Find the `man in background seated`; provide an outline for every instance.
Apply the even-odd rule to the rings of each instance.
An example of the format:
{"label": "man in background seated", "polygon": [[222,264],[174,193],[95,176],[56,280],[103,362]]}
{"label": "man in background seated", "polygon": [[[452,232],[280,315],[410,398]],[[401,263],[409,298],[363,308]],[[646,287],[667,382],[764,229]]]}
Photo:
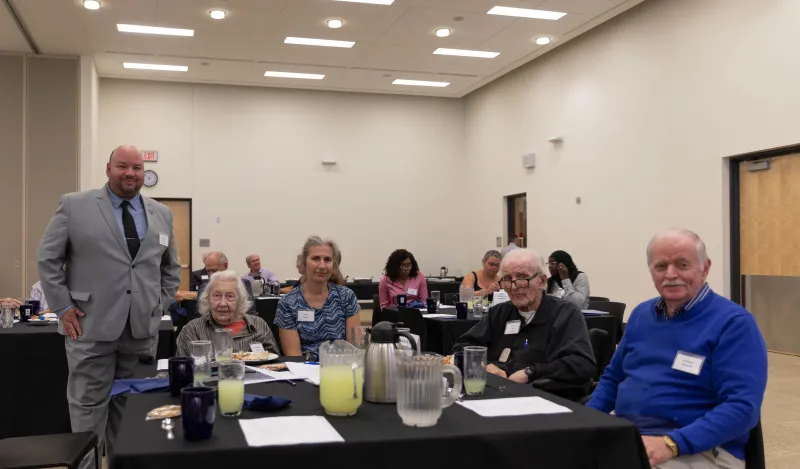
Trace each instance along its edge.
{"label": "man in background seated", "polygon": [[[221,271],[228,270],[228,261],[227,257],[224,253],[217,251],[213,251],[204,255],[204,269],[210,276],[217,272]],[[176,302],[180,302],[184,300],[196,300],[207,283],[207,280],[201,282],[198,286],[198,290],[189,292],[183,291],[176,292]],[[255,301],[252,292],[250,280],[242,279],[250,304],[250,314],[256,314]],[[170,308],[171,314],[174,310],[175,303]],[[190,317],[192,312],[188,311]]]}
{"label": "man in background seated", "polygon": [[500,255],[504,257],[507,253],[519,247],[516,243],[520,237],[516,234],[512,234],[509,239],[509,244],[502,251]]}
{"label": "man in background seated", "polygon": [[637,424],[651,464],[655,469],[741,469],[745,468],[745,449],[750,431],[758,422],[767,379],[767,356],[765,344],[753,316],[744,308],[713,292],[705,281],[711,265],[704,243],[695,233],[680,228],[654,235],[647,248],[647,259],[654,285],[660,296],[638,305],[630,316],[624,336],[587,406],[605,412],[612,412]]}
{"label": "man in background seated", "polygon": [[32,287],[30,294],[30,299],[39,301],[41,308],[39,314],[44,314],[49,312],[49,308],[45,297],[42,288],[41,281],[37,281]]}
{"label": "man in background seated", "polygon": [[[197,292],[201,284],[208,282],[210,275],[206,268],[195,271],[191,272],[190,277],[190,290],[193,292]],[[207,252],[202,255],[202,260],[205,265],[207,257],[212,253],[211,252]]]}
{"label": "man in background seated", "polygon": [[226,270],[213,274],[201,293],[198,302],[200,317],[189,322],[181,331],[177,339],[177,356],[191,356],[191,342],[198,340],[212,340],[217,329],[224,328],[231,329],[233,337],[233,352],[250,351],[250,343],[261,343],[266,351],[280,354],[276,341],[267,323],[259,317],[247,313],[250,307],[244,285],[235,272]]}
{"label": "man in background seated", "polygon": [[259,254],[251,254],[246,257],[246,263],[250,271],[241,279],[250,281],[252,287],[258,290],[260,286],[261,291],[258,296],[262,294],[269,294],[270,292],[267,287],[272,288],[280,285],[280,281],[276,274],[269,270],[261,267],[261,262]]}
{"label": "man in background seated", "polygon": [[454,351],[462,350],[464,346],[474,345],[487,347],[488,372],[523,384],[545,378],[561,383],[582,385],[589,383],[595,373],[596,365],[585,321],[580,310],[575,305],[545,294],[546,277],[543,260],[537,252],[529,249],[514,249],[502,259],[500,286],[509,294],[510,300],[492,307],[475,326],[457,340],[454,346]]}

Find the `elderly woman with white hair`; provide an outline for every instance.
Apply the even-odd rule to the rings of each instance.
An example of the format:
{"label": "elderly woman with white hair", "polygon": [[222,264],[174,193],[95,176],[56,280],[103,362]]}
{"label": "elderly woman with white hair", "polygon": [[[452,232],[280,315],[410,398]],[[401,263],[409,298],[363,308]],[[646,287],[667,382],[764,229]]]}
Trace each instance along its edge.
{"label": "elderly woman with white hair", "polygon": [[280,328],[279,335],[285,356],[306,356],[312,360],[318,360],[318,349],[322,342],[339,339],[351,339],[351,334],[360,324],[359,306],[354,291],[334,283],[332,276],[338,269],[338,261],[342,258],[336,243],[314,236],[307,239],[297,259],[297,268],[305,281],[280,300],[274,323]]}
{"label": "elderly woman with white hair", "polygon": [[455,342],[454,351],[462,350],[464,346],[487,346],[488,372],[523,384],[545,378],[556,382],[579,385],[589,383],[595,374],[595,361],[585,321],[579,308],[573,304],[543,293],[547,277],[542,257],[535,250],[518,248],[507,253],[502,259],[500,285],[509,295],[510,301],[496,305],[472,328]]}
{"label": "elderly woman with white hair", "polygon": [[251,343],[261,343],[265,350],[278,354],[280,352],[273,335],[267,323],[259,317],[247,313],[251,305],[244,285],[235,271],[228,270],[213,273],[199,297],[197,307],[200,317],[189,322],[181,331],[177,339],[177,356],[187,356],[191,354],[190,345],[193,340],[212,340],[217,329],[230,329],[233,336],[233,352],[249,351]]}

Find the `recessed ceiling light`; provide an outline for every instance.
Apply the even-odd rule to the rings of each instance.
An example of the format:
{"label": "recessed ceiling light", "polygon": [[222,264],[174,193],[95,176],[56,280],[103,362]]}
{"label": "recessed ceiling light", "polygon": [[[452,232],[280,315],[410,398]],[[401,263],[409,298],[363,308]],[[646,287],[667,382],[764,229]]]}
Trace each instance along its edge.
{"label": "recessed ceiling light", "polygon": [[518,17],[539,19],[548,20],[557,20],[566,15],[566,13],[550,11],[530,9],[509,7],[500,6],[496,6],[487,12],[487,14]]}
{"label": "recessed ceiling light", "polygon": [[395,79],[392,84],[397,85],[421,86],[436,87],[446,87],[451,83],[445,82],[423,81],[417,80],[399,79]]}
{"label": "recessed ceiling light", "polygon": [[119,32],[124,32],[148,34],[165,35],[179,36],[194,37],[194,30],[147,26],[121,24],[117,24],[117,28]]}
{"label": "recessed ceiling light", "polygon": [[174,65],[151,64],[135,63],[124,63],[123,66],[127,69],[155,70],[164,71],[177,71],[184,72],[188,71],[188,66]]}
{"label": "recessed ceiling light", "polygon": [[538,45],[546,45],[550,43],[551,41],[552,40],[548,37],[539,37],[535,39],[535,43]]}
{"label": "recessed ceiling light", "polygon": [[448,37],[450,34],[450,30],[446,28],[440,28],[435,31],[436,36],[439,37]]}
{"label": "recessed ceiling light", "polygon": [[352,48],[356,42],[348,41],[330,40],[309,38],[287,37],[283,43],[289,44],[319,46],[329,47],[348,48]]}
{"label": "recessed ceiling light", "polygon": [[95,0],[84,0],[83,5],[86,9],[93,10],[97,10],[99,9],[101,5],[99,1]]}
{"label": "recessed ceiling light", "polygon": [[322,80],[326,75],[320,74],[294,73],[288,72],[267,71],[264,75],[265,77],[282,78],[310,79]]}
{"label": "recessed ceiling light", "polygon": [[332,19],[327,21],[327,25],[329,28],[336,29],[340,28],[344,25],[343,24],[342,20],[336,19]]}
{"label": "recessed ceiling light", "polygon": [[447,55],[468,57],[487,58],[494,58],[500,54],[496,52],[480,51],[467,50],[457,49],[439,48],[432,52],[436,55]]}
{"label": "recessed ceiling light", "polygon": [[346,2],[361,3],[369,4],[386,5],[392,5],[394,1],[395,0],[335,0],[338,1]]}
{"label": "recessed ceiling light", "polygon": [[220,20],[225,18],[227,14],[224,10],[210,10],[209,14],[211,18],[216,20]]}

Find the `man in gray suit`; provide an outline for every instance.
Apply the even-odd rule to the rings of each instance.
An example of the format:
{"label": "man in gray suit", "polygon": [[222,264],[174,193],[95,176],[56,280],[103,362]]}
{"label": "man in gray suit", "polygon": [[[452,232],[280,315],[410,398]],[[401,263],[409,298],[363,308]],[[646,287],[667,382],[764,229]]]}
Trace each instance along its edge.
{"label": "man in gray suit", "polygon": [[[38,266],[44,292],[51,309],[59,318],[59,332],[64,335],[69,371],[67,395],[73,432],[93,431],[101,438],[113,434],[120,417],[120,402],[108,400],[113,380],[132,377],[139,355],[147,355],[156,338],[163,312],[170,305],[180,283],[178,262],[172,225],[173,217],[169,208],[139,193],[143,182],[144,166],[139,150],[131,146],[121,146],[113,151],[106,168],[108,183],[103,188],[64,195],[43,236],[38,255]],[[105,437],[106,447],[113,443],[112,438]]]}

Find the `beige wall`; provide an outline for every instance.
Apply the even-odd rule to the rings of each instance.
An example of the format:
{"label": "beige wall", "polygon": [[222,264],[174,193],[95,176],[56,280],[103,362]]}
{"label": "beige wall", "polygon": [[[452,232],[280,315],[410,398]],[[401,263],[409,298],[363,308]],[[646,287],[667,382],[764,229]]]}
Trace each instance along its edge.
{"label": "beige wall", "polygon": [[[468,178],[487,182],[469,201],[473,209],[486,214],[486,225],[469,231],[468,250],[476,252],[489,247],[502,232],[501,196],[527,191],[529,243],[546,255],[557,249],[567,250],[590,278],[593,294],[627,302],[629,312],[635,304],[655,295],[645,263],[645,246],[653,232],[672,226],[683,226],[697,231],[707,242],[713,263],[709,281],[719,293],[727,289],[727,168],[724,156],[798,143],[795,103],[800,102],[800,63],[787,57],[789,44],[800,44],[800,3],[795,0],[730,1],[726,0],[650,0],[465,98]],[[528,173],[521,166],[521,155],[535,151],[538,167]],[[556,147],[546,141],[556,134],[564,137],[564,143]]]}
{"label": "beige wall", "polygon": [[3,221],[3,241],[0,245],[0,296],[26,296],[37,279],[36,254],[43,231],[56,208],[61,194],[77,190],[78,184],[77,152],[78,148],[78,58],[52,58],[29,56],[0,56],[0,136],[3,174],[8,176],[3,178],[0,189],[0,217]]}
{"label": "beige wall", "polygon": [[3,176],[0,180],[0,221],[2,221],[2,242],[0,242],[0,296],[17,296],[23,293],[23,247],[24,219],[22,202],[24,181],[23,176],[23,155],[24,143],[23,139],[24,79],[24,62],[22,56],[8,56],[0,55],[0,143],[0,164]]}
{"label": "beige wall", "polygon": [[[111,149],[124,143],[159,151],[159,162],[146,165],[159,174],[159,185],[142,192],[151,197],[184,197],[193,198],[193,266],[202,265],[198,239],[210,237],[212,248],[226,252],[234,269],[245,271],[245,255],[260,252],[264,266],[275,270],[281,278],[296,277],[295,258],[306,236],[316,234],[335,238],[343,252],[343,271],[352,276],[379,276],[391,250],[402,247],[412,251],[426,274],[436,273],[443,264],[456,271],[461,257],[463,231],[480,219],[462,217],[466,210],[459,200],[470,188],[463,176],[464,135],[462,102],[456,100],[225,86],[200,85],[100,79],[99,142],[94,171],[95,186],[105,183],[104,166]],[[321,166],[323,158],[339,162],[333,169]]]}

